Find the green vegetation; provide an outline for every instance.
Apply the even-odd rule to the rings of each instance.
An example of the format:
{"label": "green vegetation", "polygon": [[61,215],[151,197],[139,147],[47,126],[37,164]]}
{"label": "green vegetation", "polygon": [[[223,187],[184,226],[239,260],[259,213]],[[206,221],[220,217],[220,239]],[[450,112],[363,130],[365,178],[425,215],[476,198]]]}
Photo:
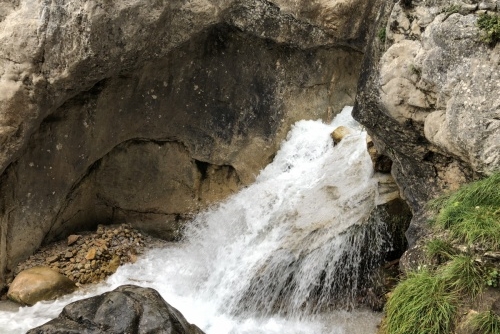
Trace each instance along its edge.
{"label": "green vegetation", "polygon": [[500,17],[497,15],[483,14],[478,17],[477,23],[478,27],[482,30],[483,34],[481,40],[486,43],[493,45],[497,43],[500,39]]}
{"label": "green vegetation", "polygon": [[424,247],[427,255],[430,259],[435,259],[440,263],[445,262],[451,259],[456,252],[452,245],[448,241],[440,239],[432,239],[427,242]]}
{"label": "green vegetation", "polygon": [[431,203],[431,207],[439,211],[434,222],[436,226],[449,230],[454,238],[469,245],[475,244],[479,244],[492,250],[500,250],[500,173],[497,173],[487,178],[462,187],[454,193],[436,200]]}
{"label": "green vegetation", "polygon": [[447,289],[446,282],[442,277],[435,275],[427,269],[422,270],[409,274],[406,280],[402,281],[395,289],[392,295],[386,305],[386,331],[390,334],[431,334],[450,333],[457,308],[457,296]]}
{"label": "green vegetation", "polygon": [[490,311],[482,312],[475,315],[470,321],[470,325],[472,329],[479,333],[484,334],[496,334],[500,333],[500,318],[496,315]]}
{"label": "green vegetation", "polygon": [[444,279],[448,288],[461,296],[468,296],[473,300],[482,291],[485,284],[485,274],[480,264],[475,261],[470,255],[458,255],[440,269],[439,275]]}
{"label": "green vegetation", "polygon": [[442,12],[450,15],[455,13],[459,13],[460,9],[461,11],[461,6],[457,4],[453,4],[443,9]]}
{"label": "green vegetation", "polygon": [[[486,250],[500,251],[500,172],[489,177],[462,187],[456,191],[431,202],[428,206],[436,212],[432,222],[443,238],[430,240],[425,243],[424,250],[428,261],[433,264],[426,268],[410,273],[396,286],[385,307],[386,316],[382,329],[385,334],[448,334],[452,332],[458,318],[456,314],[459,308],[465,307],[478,298],[486,287],[498,287],[500,282],[499,270],[497,265],[484,259],[476,260]],[[469,324],[477,333],[500,333],[500,318],[490,312],[484,312],[474,317]],[[461,248],[453,245],[457,242],[465,243],[466,247]]]}
{"label": "green vegetation", "polygon": [[494,287],[495,288],[499,286],[499,273],[497,269],[495,268],[488,268],[486,271],[486,285],[490,287]]}
{"label": "green vegetation", "polygon": [[419,78],[421,75],[421,69],[418,67],[412,64],[409,67],[410,73],[413,74],[417,75]]}
{"label": "green vegetation", "polygon": [[381,42],[385,42],[386,38],[386,29],[387,28],[383,27],[379,29],[377,35],[379,39]]}

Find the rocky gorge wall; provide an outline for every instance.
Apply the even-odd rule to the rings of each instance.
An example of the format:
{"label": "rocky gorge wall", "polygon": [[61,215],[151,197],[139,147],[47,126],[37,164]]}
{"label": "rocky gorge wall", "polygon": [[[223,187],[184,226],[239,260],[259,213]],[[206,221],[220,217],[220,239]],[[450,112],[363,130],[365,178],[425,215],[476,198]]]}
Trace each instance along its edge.
{"label": "rocky gorge wall", "polygon": [[378,150],[392,159],[392,174],[415,217],[406,235],[412,245],[426,232],[425,203],[439,194],[500,169],[499,46],[484,43],[476,20],[484,13],[499,13],[499,1],[415,0],[411,1],[355,0],[272,0],[224,0],[130,1],[119,3],[88,1],[79,3],[62,0],[0,0],[0,287],[14,266],[44,244],[104,223],[127,223],[171,241],[178,238],[186,217],[250,183],[261,168],[269,162],[292,124],[298,119],[329,119],[343,106],[355,102],[354,115],[368,130]]}
{"label": "rocky gorge wall", "polygon": [[406,234],[411,246],[425,233],[427,229],[425,203],[443,192],[456,189],[459,185],[485,175],[489,175],[500,169],[500,70],[500,46],[482,42],[484,34],[477,25],[478,18],[485,13],[498,14],[500,3],[496,1],[413,1],[386,2],[380,10],[375,31],[367,50],[362,70],[353,114],[367,129],[379,150],[388,155],[393,162],[392,174],[399,186],[402,195],[414,212],[412,223]]}
{"label": "rocky gorge wall", "polygon": [[62,238],[75,231],[94,228],[97,224],[126,222],[167,239],[176,239],[186,217],[252,181],[257,172],[271,160],[279,144],[294,121],[306,118],[329,118],[343,106],[353,103],[365,45],[382,0],[293,1],[225,0],[202,0],[102,2],[98,1],[74,2],[63,0],[0,1],[0,286],[16,264],[34,252],[41,244]]}

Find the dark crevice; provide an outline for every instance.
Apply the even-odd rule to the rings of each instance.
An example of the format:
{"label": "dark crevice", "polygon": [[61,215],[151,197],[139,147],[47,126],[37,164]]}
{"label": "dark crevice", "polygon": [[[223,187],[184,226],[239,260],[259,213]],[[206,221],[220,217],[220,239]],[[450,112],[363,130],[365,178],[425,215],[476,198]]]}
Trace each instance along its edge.
{"label": "dark crevice", "polygon": [[207,179],[207,173],[208,167],[211,165],[207,162],[206,162],[198,160],[194,159],[197,168],[201,175],[201,177],[200,181],[205,181],[203,180]]}

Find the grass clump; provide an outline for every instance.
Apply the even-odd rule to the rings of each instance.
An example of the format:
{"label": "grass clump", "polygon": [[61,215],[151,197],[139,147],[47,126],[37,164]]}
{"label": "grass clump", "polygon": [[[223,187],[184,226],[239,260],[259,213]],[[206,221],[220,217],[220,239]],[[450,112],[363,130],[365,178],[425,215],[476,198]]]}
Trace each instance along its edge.
{"label": "grass clump", "polygon": [[486,43],[494,45],[500,40],[500,17],[497,15],[483,14],[478,17],[477,23],[478,27],[482,30],[483,34],[481,40]]}
{"label": "grass clump", "polygon": [[442,12],[450,15],[455,13],[459,13],[461,9],[461,6],[457,4],[453,4],[443,9]]}
{"label": "grass clump", "polygon": [[451,259],[456,253],[456,252],[452,245],[448,241],[440,239],[435,238],[428,241],[427,242],[424,247],[427,256],[431,259],[436,259],[440,263],[445,262]]}
{"label": "grass clump", "polygon": [[478,333],[487,334],[496,334],[500,333],[500,318],[494,314],[490,310],[485,312],[481,312],[477,314],[472,317],[469,323],[473,330]]}
{"label": "grass clump", "polygon": [[451,333],[453,321],[457,310],[457,298],[455,294],[447,289],[446,281],[442,277],[435,275],[426,268],[417,272],[410,273],[407,278],[396,287],[386,305],[386,327],[385,329],[387,334],[442,334]]}
{"label": "grass clump", "polygon": [[456,192],[433,201],[430,205],[431,209],[440,210],[434,222],[437,226],[449,230],[452,236],[460,241],[471,245],[477,243],[494,250],[500,250],[500,173],[496,173],[489,177],[462,187]]}
{"label": "grass clump", "polygon": [[452,290],[457,294],[461,296],[468,296],[473,299],[482,291],[485,284],[485,274],[480,264],[475,261],[470,255],[459,255],[452,258],[452,260],[442,267],[439,274],[446,283],[447,287]]}

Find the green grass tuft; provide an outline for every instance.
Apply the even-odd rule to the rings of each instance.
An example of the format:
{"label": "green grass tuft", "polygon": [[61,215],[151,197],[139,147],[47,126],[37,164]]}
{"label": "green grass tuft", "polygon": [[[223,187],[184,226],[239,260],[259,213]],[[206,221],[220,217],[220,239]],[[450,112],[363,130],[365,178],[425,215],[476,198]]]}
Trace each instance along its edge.
{"label": "green grass tuft", "polygon": [[435,200],[430,203],[430,208],[440,211],[433,222],[438,226],[449,230],[454,238],[469,245],[476,244],[480,244],[485,247],[495,250],[500,250],[500,172],[489,177],[462,187],[457,191],[453,193]]}
{"label": "green grass tuft", "polygon": [[398,285],[393,292],[386,305],[386,330],[387,334],[442,334],[451,333],[453,321],[457,310],[457,298],[455,294],[449,291],[446,287],[446,281],[439,276],[435,276],[430,270],[425,269],[414,273],[410,273],[407,278]]}
{"label": "green grass tuft", "polygon": [[477,23],[478,27],[482,30],[483,34],[481,40],[486,43],[494,45],[500,40],[500,17],[497,15],[483,14],[478,17]]}
{"label": "green grass tuft", "polygon": [[479,333],[484,334],[496,334],[500,333],[500,318],[496,315],[490,311],[486,311],[488,312],[483,312],[479,313],[472,317],[469,323],[473,330]]}
{"label": "green grass tuft", "polygon": [[485,284],[485,273],[480,264],[475,261],[470,255],[458,255],[440,269],[439,275],[445,280],[447,287],[456,293],[461,296],[468,296],[473,300],[482,291]]}
{"label": "green grass tuft", "polygon": [[431,259],[436,259],[440,263],[445,262],[451,259],[456,253],[456,251],[451,244],[447,241],[440,239],[431,239],[423,246],[427,256]]}
{"label": "green grass tuft", "polygon": [[459,13],[461,9],[461,6],[457,4],[452,4],[442,10],[442,12],[450,15],[455,13]]}

